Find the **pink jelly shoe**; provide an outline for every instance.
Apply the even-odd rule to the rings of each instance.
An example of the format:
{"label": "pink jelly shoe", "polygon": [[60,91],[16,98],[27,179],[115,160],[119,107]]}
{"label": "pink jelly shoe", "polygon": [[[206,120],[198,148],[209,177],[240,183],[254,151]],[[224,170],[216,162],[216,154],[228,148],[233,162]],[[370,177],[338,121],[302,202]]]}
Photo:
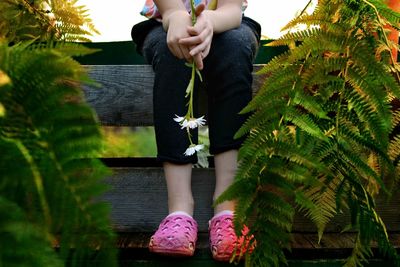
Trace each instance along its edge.
{"label": "pink jelly shoe", "polygon": [[[214,259],[218,261],[223,261],[227,262],[231,260],[237,261],[241,259],[246,252],[251,253],[254,248],[253,244],[249,248],[249,242],[254,236],[247,237],[249,230],[245,225],[242,231],[242,236],[237,237],[234,230],[233,219],[233,214],[231,213],[229,214],[223,214],[215,216],[209,221],[209,228],[210,248]],[[232,257],[235,252],[235,258]]]}
{"label": "pink jelly shoe", "polygon": [[173,213],[165,218],[160,224],[158,229],[155,233],[151,238],[149,244],[149,250],[152,252],[172,256],[193,256],[197,239],[197,235],[198,227],[197,222],[190,216],[184,214],[178,213],[179,214]]}

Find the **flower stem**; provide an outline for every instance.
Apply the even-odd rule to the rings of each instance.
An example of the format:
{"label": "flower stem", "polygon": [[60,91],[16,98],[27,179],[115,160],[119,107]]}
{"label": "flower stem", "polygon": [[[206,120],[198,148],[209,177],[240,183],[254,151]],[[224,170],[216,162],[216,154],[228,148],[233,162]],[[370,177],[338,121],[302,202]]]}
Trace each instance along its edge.
{"label": "flower stem", "polygon": [[[188,98],[188,104],[187,102],[188,109],[184,119],[183,126],[187,121],[188,125],[187,127],[186,125],[186,129],[188,136],[188,138],[190,143],[190,147],[196,146],[193,142],[192,137],[190,132],[190,128],[192,128],[189,123],[193,123],[195,120],[196,126],[196,127],[201,125],[204,123],[201,118],[200,122],[197,122],[197,121],[194,116],[193,105],[194,91],[194,87],[196,75],[196,72],[199,76],[200,77],[200,81],[202,80],[201,75],[198,70],[194,60],[193,60],[191,64],[189,65],[191,68],[191,76],[186,92],[185,98]],[[194,0],[190,0],[191,8],[191,14],[192,26],[194,26],[197,20],[195,9]],[[185,155],[189,155],[193,154],[194,153],[186,154],[186,152],[185,151]],[[195,150],[197,151],[201,148],[197,149]]]}
{"label": "flower stem", "polygon": [[191,12],[192,26],[194,26],[196,22],[197,18],[195,13],[195,9],[194,0],[192,0],[190,1],[191,7]]}

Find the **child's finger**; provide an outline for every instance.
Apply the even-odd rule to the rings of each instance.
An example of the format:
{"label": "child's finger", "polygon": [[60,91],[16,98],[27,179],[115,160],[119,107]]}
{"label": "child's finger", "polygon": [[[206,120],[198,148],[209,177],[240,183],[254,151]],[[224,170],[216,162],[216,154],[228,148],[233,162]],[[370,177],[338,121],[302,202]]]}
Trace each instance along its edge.
{"label": "child's finger", "polygon": [[180,50],[183,56],[187,62],[191,62],[192,60],[192,55],[191,57],[190,52],[187,46],[181,45],[179,45]]}
{"label": "child's finger", "polygon": [[195,55],[201,52],[203,52],[207,50],[207,48],[211,46],[212,38],[213,37],[207,36],[205,40],[199,44],[191,48],[190,53],[190,55],[194,56]]}
{"label": "child's finger", "polygon": [[196,36],[202,33],[205,29],[200,29],[197,27],[192,26],[188,26],[187,29],[188,34],[190,34],[192,36]]}
{"label": "child's finger", "polygon": [[199,16],[205,9],[205,5],[206,4],[203,3],[199,4],[197,7],[196,5],[195,12],[196,16]]}
{"label": "child's finger", "polygon": [[204,69],[203,68],[203,58],[201,54],[202,53],[197,53],[199,54],[196,54],[193,58],[197,68],[200,70]]}
{"label": "child's finger", "polygon": [[179,40],[179,43],[184,45],[191,46],[198,45],[204,42],[207,42],[211,40],[213,35],[212,32],[208,29],[206,29],[201,32],[198,35],[197,32],[194,28],[188,28],[188,33],[193,36],[189,37],[183,38]]}
{"label": "child's finger", "polygon": [[190,55],[189,50],[186,46],[179,45],[175,43],[168,43],[168,46],[172,54],[174,54],[177,58],[182,59],[184,59],[190,62],[192,60],[192,56]]}
{"label": "child's finger", "polygon": [[191,37],[183,38],[179,40],[179,44],[184,45],[190,46],[194,46],[199,44],[203,41],[201,37],[199,36],[193,36]]}

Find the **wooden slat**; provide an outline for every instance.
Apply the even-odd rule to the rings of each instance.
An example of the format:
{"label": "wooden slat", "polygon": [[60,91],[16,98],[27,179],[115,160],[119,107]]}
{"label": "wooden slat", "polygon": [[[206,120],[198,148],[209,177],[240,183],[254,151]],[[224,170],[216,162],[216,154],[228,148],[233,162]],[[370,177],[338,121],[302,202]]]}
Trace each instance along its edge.
{"label": "wooden slat", "polygon": [[[291,249],[301,249],[305,250],[310,249],[322,250],[325,249],[352,249],[354,246],[354,241],[356,237],[354,233],[325,233],[319,244],[318,241],[318,237],[316,233],[292,233]],[[118,248],[129,249],[148,248],[148,241],[153,233],[148,232],[146,233],[119,233],[117,244]],[[198,233],[198,241],[196,247],[198,249],[209,249],[208,238],[208,233]],[[400,246],[400,233],[391,233],[389,238],[394,247],[399,248]],[[376,243],[371,246],[377,248]]]}
{"label": "wooden slat", "polygon": [[[329,233],[324,236],[320,244],[311,243],[307,244],[308,240],[317,240],[316,234],[304,233],[292,233],[291,251],[285,251],[285,255],[289,262],[289,266],[343,266],[344,260],[349,257],[354,246],[354,241],[355,235],[350,233],[346,234]],[[160,256],[149,252],[148,245],[152,233],[120,233],[117,243],[120,253],[120,257],[126,261],[144,262],[145,261],[152,262],[154,267],[154,262],[158,260],[162,261],[162,266],[166,266],[164,262],[174,261],[174,258]],[[215,264],[217,263],[212,260],[207,233],[199,233],[194,257],[187,259],[183,259],[187,261],[195,261],[202,260],[204,265],[199,266],[209,266],[206,261],[208,260]],[[369,262],[378,262],[382,265],[364,265],[367,266],[392,266],[392,262],[388,261],[382,261],[383,256],[379,252],[376,245],[372,245],[373,255]],[[392,233],[389,238],[394,247],[398,249],[400,246],[400,234]],[[327,259],[341,260],[341,262],[330,261],[328,264]],[[293,261],[301,260],[301,264],[295,265]],[[173,263],[182,263],[182,259],[180,259]],[[214,265],[217,266],[232,266],[230,265]],[[239,266],[244,266],[242,261]],[[181,266],[193,266],[191,264]]]}
{"label": "wooden slat", "polygon": [[85,86],[84,91],[87,102],[94,108],[100,120],[103,125],[127,125],[131,126],[148,125],[152,124],[152,91],[153,81],[154,75],[150,65],[93,65],[87,67],[91,78],[101,85],[101,87]]}
{"label": "wooden slat", "polygon": [[[112,189],[103,196],[104,200],[110,202],[112,206],[112,218],[116,230],[125,233],[133,233],[140,236],[142,248],[147,245],[148,236],[157,228],[159,223],[167,213],[167,192],[163,173],[161,167],[144,167],[139,164],[134,167],[130,163],[125,167],[113,167],[114,175],[106,179]],[[152,125],[152,89],[154,76],[151,67],[147,65],[88,65],[90,76],[102,86],[100,87],[85,87],[84,92],[87,100],[95,109],[103,125],[129,126]],[[345,214],[335,217],[326,229],[326,233],[322,241],[318,243],[315,226],[307,218],[297,213],[293,227],[294,236],[293,247],[298,249],[299,255],[304,256],[304,250],[311,250],[324,251],[328,249],[347,253],[352,246],[353,234],[339,234],[349,221],[349,216]],[[212,216],[212,198],[215,181],[213,169],[194,169],[192,185],[194,197],[196,203],[194,216],[199,224],[199,232],[207,233],[208,221]],[[400,217],[398,211],[400,197],[396,195],[390,203],[383,199],[377,199],[378,210],[384,221],[389,232],[400,232]],[[256,92],[265,78],[254,74],[255,81],[252,92]],[[399,236],[395,234],[390,236],[393,240],[399,240]],[[256,71],[262,66],[255,66]]]}
{"label": "wooden slat", "polygon": [[[154,74],[150,65],[88,65],[89,74],[91,78],[101,85],[101,87],[89,86],[84,86],[84,91],[87,102],[95,109],[100,121],[103,125],[116,126],[146,126],[153,125],[153,106],[152,102],[153,94],[153,84]],[[253,90],[255,91],[263,81],[262,77],[258,75],[254,75],[254,79]],[[205,96],[204,90],[200,90],[200,98],[204,100]],[[260,65],[256,65],[255,70],[260,69]]]}
{"label": "wooden slat", "polygon": [[[127,232],[131,231],[136,232],[151,232],[155,230],[160,222],[166,215],[168,211],[167,206],[167,191],[162,168],[114,168],[114,175],[106,181],[113,187],[108,193],[104,195],[104,199],[110,202],[112,206],[112,217],[115,224],[115,228],[119,231]],[[215,185],[215,180],[212,175],[210,169],[194,169],[192,180],[192,186],[196,207],[194,215],[198,222],[201,231],[207,231],[207,223],[212,213],[212,191]]]}
{"label": "wooden slat", "polygon": [[[112,188],[103,198],[112,204],[112,216],[116,230],[124,232],[152,232],[157,228],[160,221],[164,218],[167,213],[167,192],[162,169],[157,167],[149,168],[114,168],[114,175],[106,180]],[[207,222],[212,216],[212,196],[215,183],[214,169],[193,169],[192,188],[195,201],[195,211],[194,216],[198,222],[200,232],[207,232]],[[400,205],[400,196],[395,196],[391,202],[378,198],[377,203],[379,213],[382,217],[387,227],[388,231],[400,231],[400,218],[398,208]],[[300,215],[296,215],[293,227],[293,232],[316,232],[316,228],[309,220]],[[331,224],[327,225],[326,232],[341,232],[345,226],[349,221],[349,215],[341,215],[334,218]]]}

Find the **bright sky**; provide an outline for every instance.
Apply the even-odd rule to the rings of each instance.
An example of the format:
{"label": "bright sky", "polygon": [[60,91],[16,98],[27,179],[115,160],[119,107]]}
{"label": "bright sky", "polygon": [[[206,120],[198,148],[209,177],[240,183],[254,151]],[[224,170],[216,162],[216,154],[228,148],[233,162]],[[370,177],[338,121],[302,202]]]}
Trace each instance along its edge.
{"label": "bright sky", "polygon": [[[79,3],[85,5],[89,10],[90,15],[101,35],[92,37],[92,41],[96,42],[111,41],[118,41],[131,40],[130,33],[132,26],[136,23],[146,19],[139,14],[145,0],[113,0],[111,5],[109,0],[79,0]],[[262,26],[263,35],[273,39],[278,38],[281,34],[280,29],[305,7],[309,0],[248,0],[249,5],[244,14],[258,21]]]}

